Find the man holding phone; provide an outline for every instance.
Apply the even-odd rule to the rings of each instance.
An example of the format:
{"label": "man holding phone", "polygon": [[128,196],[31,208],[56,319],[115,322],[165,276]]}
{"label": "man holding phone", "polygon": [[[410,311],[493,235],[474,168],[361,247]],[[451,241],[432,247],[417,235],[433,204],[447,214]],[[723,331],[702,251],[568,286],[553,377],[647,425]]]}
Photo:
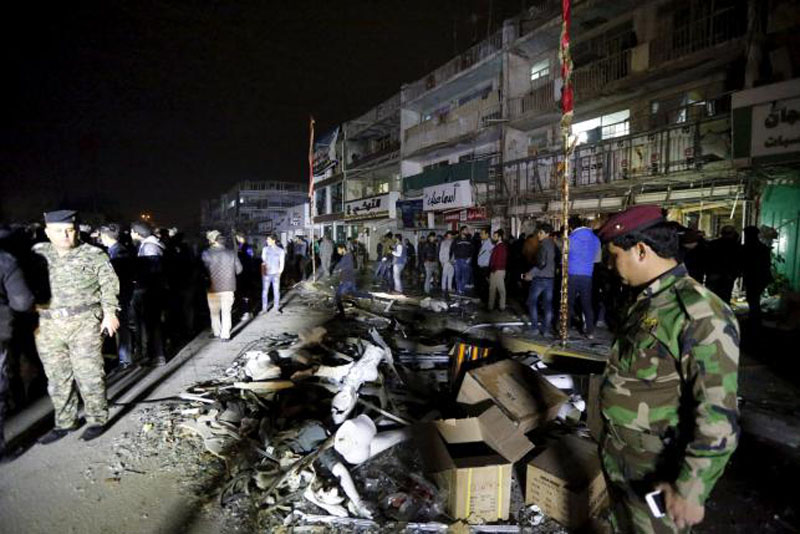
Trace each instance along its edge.
{"label": "man holding phone", "polygon": [[62,438],[78,427],[78,392],[82,396],[88,427],[80,437],[87,442],[101,435],[108,418],[104,364],[102,353],[102,332],[112,337],[119,327],[118,308],[119,281],[107,255],[100,249],[91,245],[78,242],[75,224],[77,213],[68,209],[45,213],[45,232],[50,242],[34,244],[33,251],[46,261],[50,292],[48,301],[37,305],[40,320],[35,335],[36,346],[48,380],[48,390],[54,406],[55,428],[41,438],[38,443],[47,444]]}
{"label": "man holding phone", "polygon": [[606,244],[610,262],[624,283],[638,292],[615,337],[600,391],[600,405],[604,426],[600,442],[601,457],[612,503],[612,521],[615,532],[658,533],[686,532],[704,519],[704,504],[737,445],[739,431],[737,401],[739,326],[729,306],[687,274],[686,268],[676,260],[679,248],[676,228],[664,219],[659,206],[639,205],[615,215],[599,230],[599,237]]}

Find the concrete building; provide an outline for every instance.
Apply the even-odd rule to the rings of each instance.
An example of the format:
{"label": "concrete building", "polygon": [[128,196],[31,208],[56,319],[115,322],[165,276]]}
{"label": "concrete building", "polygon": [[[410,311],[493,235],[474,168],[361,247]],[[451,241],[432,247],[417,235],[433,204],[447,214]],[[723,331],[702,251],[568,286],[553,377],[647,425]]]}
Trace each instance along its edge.
{"label": "concrete building", "polygon": [[500,162],[502,154],[502,91],[503,51],[507,41],[513,36],[507,23],[503,28],[417,81],[404,85],[401,91],[401,172],[403,179],[403,193],[406,199],[420,199],[427,220],[426,227],[442,229],[456,223],[445,219],[469,219],[472,224],[489,224],[486,210],[469,210],[487,200],[492,184],[491,169]]}
{"label": "concrete building", "polygon": [[[671,210],[672,218],[714,234],[722,223],[740,226],[746,214],[747,183],[731,163],[730,94],[742,86],[750,10],[747,0],[713,3],[689,0],[684,2],[628,1],[577,4],[572,18],[575,108],[572,133],[578,141],[570,163],[571,211],[591,216],[639,203],[658,203]],[[563,161],[563,142],[559,125],[561,81],[559,74],[558,46],[561,22],[557,2],[552,3],[552,13],[543,9],[515,21],[518,37],[507,47],[505,85],[507,103],[502,164],[497,167],[502,180],[502,193],[490,201],[496,214],[503,212],[513,226],[527,217],[556,219],[561,208],[556,169]]]}
{"label": "concrete building", "polygon": [[225,232],[237,231],[245,235],[251,243],[262,246],[266,234],[275,231],[277,222],[284,217],[289,209],[307,200],[307,192],[304,184],[295,182],[273,181],[243,181],[238,183],[218,198],[205,202],[201,214],[201,226],[206,229],[215,229]]}

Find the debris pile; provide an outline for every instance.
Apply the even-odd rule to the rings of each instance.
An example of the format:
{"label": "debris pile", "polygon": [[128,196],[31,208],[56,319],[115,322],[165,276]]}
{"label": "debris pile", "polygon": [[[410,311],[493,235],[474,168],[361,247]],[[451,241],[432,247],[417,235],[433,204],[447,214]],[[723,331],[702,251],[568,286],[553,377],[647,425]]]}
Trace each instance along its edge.
{"label": "debris pile", "polygon": [[[541,452],[559,446],[552,433],[587,436],[585,390],[589,382],[548,368],[534,353],[512,354],[483,340],[471,340],[455,334],[414,331],[392,315],[350,307],[351,320],[289,334],[267,336],[249,345],[219,379],[193,386],[171,403],[152,407],[151,420],[143,421],[141,439],[157,435],[178,447],[192,447],[193,454],[207,457],[198,464],[222,467],[224,487],[215,494],[225,509],[250,511],[258,529],[269,532],[308,531],[378,532],[390,525],[399,532],[482,531],[564,532],[549,516],[573,527],[556,510],[565,505],[552,495],[532,501],[525,476]],[[603,489],[592,477],[591,493],[594,516],[602,509]],[[417,305],[435,313],[444,311],[438,301],[424,299]]]}

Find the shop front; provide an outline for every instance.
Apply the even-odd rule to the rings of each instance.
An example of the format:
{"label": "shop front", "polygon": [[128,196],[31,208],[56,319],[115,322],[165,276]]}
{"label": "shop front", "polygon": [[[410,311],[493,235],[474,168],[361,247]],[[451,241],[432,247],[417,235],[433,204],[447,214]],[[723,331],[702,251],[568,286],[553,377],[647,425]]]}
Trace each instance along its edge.
{"label": "shop front", "polygon": [[377,244],[385,233],[389,231],[395,232],[398,228],[397,213],[396,205],[400,196],[399,192],[390,192],[385,194],[362,198],[345,202],[343,217],[345,232],[344,238],[355,237],[365,246],[371,259],[375,259]]}

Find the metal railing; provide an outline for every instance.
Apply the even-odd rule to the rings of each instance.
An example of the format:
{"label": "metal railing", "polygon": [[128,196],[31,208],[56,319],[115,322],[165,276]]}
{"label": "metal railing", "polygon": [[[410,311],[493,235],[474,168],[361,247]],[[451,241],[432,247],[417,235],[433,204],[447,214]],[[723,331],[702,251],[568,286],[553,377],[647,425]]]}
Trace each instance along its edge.
{"label": "metal railing", "polygon": [[459,73],[467,69],[498,52],[503,46],[503,34],[502,29],[452,59],[423,78],[407,85],[403,89],[403,101],[411,101],[449,80]]}
{"label": "metal railing", "polygon": [[509,99],[509,114],[512,119],[520,118],[530,114],[535,114],[551,111],[557,111],[559,108],[559,103],[555,98],[554,89],[554,84],[552,80],[548,80],[547,82],[521,97]]}
{"label": "metal railing", "polygon": [[376,123],[393,115],[399,113],[400,105],[400,93],[397,93],[385,101],[379,104],[357,118],[347,123],[348,135],[352,136],[356,136],[371,125]]}
{"label": "metal railing", "polygon": [[[632,51],[628,49],[614,55],[598,60],[576,69],[573,75],[573,80],[576,99],[583,101],[599,94],[611,83],[626,78],[631,72],[631,63]],[[509,114],[512,119],[516,119],[533,114],[538,114],[559,110],[560,104],[555,95],[555,80],[550,80],[521,97],[509,99]]]}
{"label": "metal railing", "polygon": [[501,118],[501,108],[498,93],[494,91],[485,99],[476,99],[450,111],[444,116],[436,117],[406,129],[404,133],[405,147],[405,153],[409,154],[426,147],[449,141],[462,136],[475,133],[484,128],[493,125],[493,120]]}
{"label": "metal railing", "polygon": [[693,21],[679,28],[665,31],[650,41],[650,47],[649,54],[651,67],[701,51],[732,40],[744,35],[747,29],[747,14],[740,9],[732,7]]}
{"label": "metal railing", "polygon": [[401,144],[399,140],[394,140],[382,148],[361,155],[356,159],[352,160],[348,165],[348,170],[353,170],[387,155],[400,150]]}
{"label": "metal railing", "polygon": [[632,49],[627,49],[613,55],[592,62],[584,66],[576,68],[573,74],[573,81],[576,99],[585,99],[596,95],[602,92],[608,84],[624,78],[631,74],[631,67]]}
{"label": "metal railing", "polygon": [[[577,187],[608,184],[636,178],[659,177],[699,169],[711,162],[721,160],[718,148],[712,144],[716,140],[730,138],[730,119],[728,114],[717,118],[674,126],[650,132],[605,140],[596,143],[579,145],[572,154],[570,184]],[[506,183],[509,195],[525,198],[552,191],[557,187],[557,170],[564,160],[563,152],[512,160],[495,169]]]}

